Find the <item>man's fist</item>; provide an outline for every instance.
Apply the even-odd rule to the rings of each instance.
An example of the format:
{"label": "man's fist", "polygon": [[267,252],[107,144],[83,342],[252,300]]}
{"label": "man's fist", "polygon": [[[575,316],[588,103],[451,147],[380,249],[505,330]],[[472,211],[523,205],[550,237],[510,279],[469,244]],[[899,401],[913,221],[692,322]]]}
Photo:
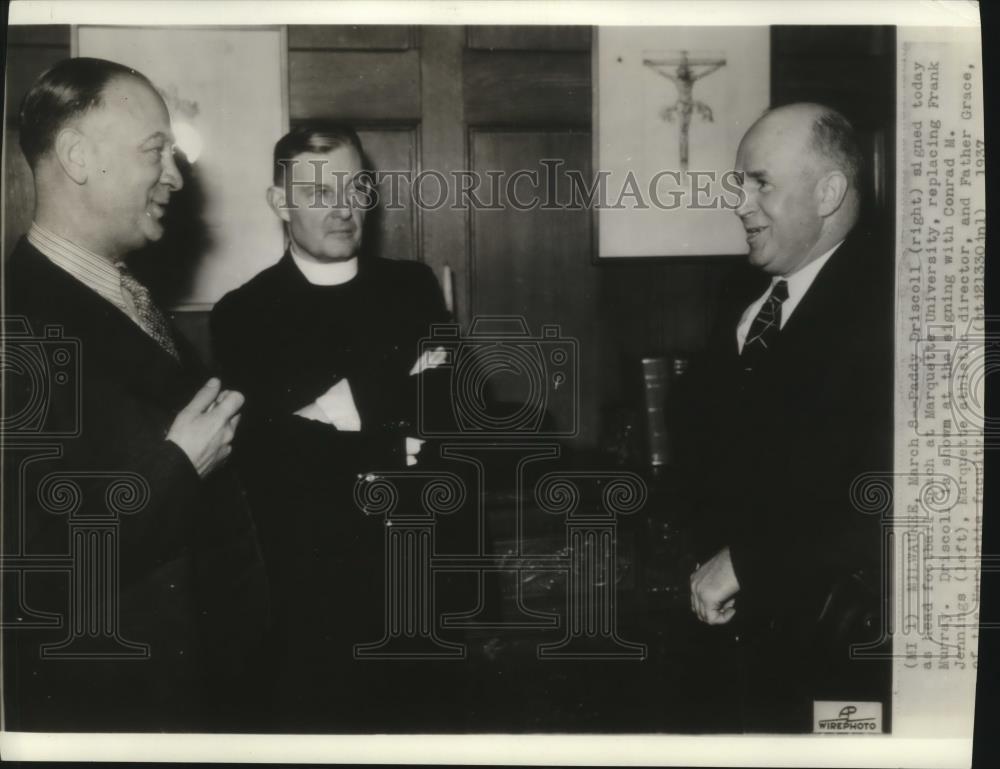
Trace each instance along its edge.
{"label": "man's fist", "polygon": [[691,607],[700,620],[708,624],[724,624],[730,621],[735,613],[735,596],[740,587],[734,571],[728,546],[721,550],[692,574],[690,579],[691,593]]}
{"label": "man's fist", "polygon": [[244,402],[244,397],[237,391],[222,390],[219,379],[213,378],[208,380],[190,402],[177,414],[166,437],[180,447],[188,457],[199,475],[204,478],[229,456],[232,450],[231,444],[240,418],[239,412]]}

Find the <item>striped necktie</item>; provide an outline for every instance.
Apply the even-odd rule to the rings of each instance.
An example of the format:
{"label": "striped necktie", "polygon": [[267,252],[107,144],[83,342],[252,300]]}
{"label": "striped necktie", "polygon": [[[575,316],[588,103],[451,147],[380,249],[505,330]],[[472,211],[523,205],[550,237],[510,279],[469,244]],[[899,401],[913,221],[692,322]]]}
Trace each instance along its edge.
{"label": "striped necktie", "polygon": [[152,300],[149,290],[131,272],[123,262],[117,266],[120,272],[122,289],[130,296],[138,317],[139,324],[147,334],[151,337],[169,354],[179,360],[179,355],[168,320]]}
{"label": "striped necktie", "polygon": [[769,350],[773,345],[780,331],[781,325],[781,310],[782,304],[788,297],[788,288],[787,281],[783,279],[775,283],[769,295],[751,324],[740,357],[745,372],[749,372],[766,357]]}

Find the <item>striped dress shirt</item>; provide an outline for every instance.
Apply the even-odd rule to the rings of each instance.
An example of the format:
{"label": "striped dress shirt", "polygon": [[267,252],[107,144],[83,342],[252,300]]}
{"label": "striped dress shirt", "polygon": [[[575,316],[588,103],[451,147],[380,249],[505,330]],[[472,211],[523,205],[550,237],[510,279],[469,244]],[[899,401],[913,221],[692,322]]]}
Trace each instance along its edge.
{"label": "striped dress shirt", "polygon": [[26,239],[54,264],[68,273],[124,313],[141,328],[148,333],[141,322],[139,315],[129,294],[123,290],[120,271],[117,266],[95,253],[66,239],[33,222]]}

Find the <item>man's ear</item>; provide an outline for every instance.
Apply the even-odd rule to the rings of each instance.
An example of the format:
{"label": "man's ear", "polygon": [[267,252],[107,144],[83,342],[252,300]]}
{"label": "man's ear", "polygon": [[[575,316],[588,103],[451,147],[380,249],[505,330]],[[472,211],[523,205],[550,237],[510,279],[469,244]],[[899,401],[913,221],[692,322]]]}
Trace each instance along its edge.
{"label": "man's ear", "polygon": [[817,183],[816,190],[818,210],[819,216],[828,217],[837,211],[843,202],[848,190],[848,182],[844,173],[839,170],[831,170],[821,177]]}
{"label": "man's ear", "polygon": [[267,189],[266,195],[268,204],[274,213],[284,222],[289,222],[290,218],[286,204],[285,191],[280,187],[276,186],[272,186]]}
{"label": "man's ear", "polygon": [[54,154],[64,172],[78,185],[86,183],[89,175],[88,170],[85,143],[86,139],[79,131],[71,127],[65,127],[57,135],[53,147]]}

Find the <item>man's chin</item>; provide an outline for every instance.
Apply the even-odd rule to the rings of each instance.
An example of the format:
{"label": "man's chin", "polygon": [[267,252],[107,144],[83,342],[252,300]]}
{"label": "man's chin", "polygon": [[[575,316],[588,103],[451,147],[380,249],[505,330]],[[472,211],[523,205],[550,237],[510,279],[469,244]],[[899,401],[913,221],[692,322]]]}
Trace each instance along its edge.
{"label": "man's chin", "polygon": [[751,265],[758,268],[765,269],[768,262],[768,258],[763,249],[751,247],[748,256],[748,260]]}
{"label": "man's chin", "polygon": [[344,244],[339,244],[338,247],[326,248],[321,249],[318,254],[312,254],[317,261],[325,263],[336,263],[348,261],[358,256],[359,248],[352,245]]}
{"label": "man's chin", "polygon": [[155,242],[161,240],[165,234],[165,230],[162,224],[156,221],[147,218],[142,224],[140,231],[145,241],[137,247],[140,247],[148,243]]}

